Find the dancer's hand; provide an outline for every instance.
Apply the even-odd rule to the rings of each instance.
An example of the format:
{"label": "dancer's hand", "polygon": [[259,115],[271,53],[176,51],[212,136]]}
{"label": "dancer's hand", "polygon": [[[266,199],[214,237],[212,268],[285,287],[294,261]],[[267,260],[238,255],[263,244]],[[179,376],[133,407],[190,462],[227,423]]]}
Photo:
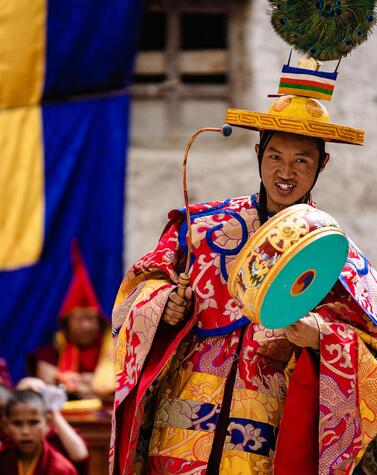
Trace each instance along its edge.
{"label": "dancer's hand", "polygon": [[192,288],[188,286],[185,290],[185,298],[179,296],[176,290],[175,290],[170,294],[162,316],[162,321],[170,325],[175,326],[179,324],[184,318],[191,308],[192,304]]}
{"label": "dancer's hand", "polygon": [[285,335],[289,341],[297,346],[302,347],[309,347],[315,350],[319,350],[320,344],[319,346],[320,336],[319,322],[320,316],[313,313],[309,313],[309,314],[299,320],[295,323],[286,327],[285,330]]}

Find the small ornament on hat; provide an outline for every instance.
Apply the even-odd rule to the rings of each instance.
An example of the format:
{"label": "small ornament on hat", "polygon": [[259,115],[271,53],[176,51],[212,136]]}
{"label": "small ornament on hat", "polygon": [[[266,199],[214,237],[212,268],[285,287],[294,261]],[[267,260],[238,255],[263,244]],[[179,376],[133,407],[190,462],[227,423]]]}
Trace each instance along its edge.
{"label": "small ornament on hat", "polygon": [[319,71],[321,64],[317,59],[307,55],[299,59],[297,68],[290,65],[290,56],[287,64],[283,66],[278,91],[278,95],[294,95],[314,98],[329,101],[331,101],[337,77],[337,71],[333,72],[329,72]]}
{"label": "small ornament on hat", "polygon": [[298,61],[298,65],[300,68],[309,70],[318,71],[322,65],[323,64],[316,59],[308,55],[307,55],[303,57],[301,57]]}

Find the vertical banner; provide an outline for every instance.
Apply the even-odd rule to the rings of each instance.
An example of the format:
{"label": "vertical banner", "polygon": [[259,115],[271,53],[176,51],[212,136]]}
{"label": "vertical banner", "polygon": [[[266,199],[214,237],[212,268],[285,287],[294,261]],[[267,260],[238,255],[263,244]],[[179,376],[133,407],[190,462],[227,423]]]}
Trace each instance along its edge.
{"label": "vertical banner", "polygon": [[0,356],[6,359],[15,381],[24,375],[26,353],[50,341],[57,326],[57,314],[72,276],[70,250],[72,239],[77,239],[97,295],[106,313],[110,315],[114,298],[122,277],[123,241],[124,189],[128,140],[130,99],[125,89],[130,84],[142,4],[131,0],[84,0],[78,3],[72,0],[61,2],[57,0],[28,2],[16,0],[0,11],[0,144],[2,152],[0,174]]}

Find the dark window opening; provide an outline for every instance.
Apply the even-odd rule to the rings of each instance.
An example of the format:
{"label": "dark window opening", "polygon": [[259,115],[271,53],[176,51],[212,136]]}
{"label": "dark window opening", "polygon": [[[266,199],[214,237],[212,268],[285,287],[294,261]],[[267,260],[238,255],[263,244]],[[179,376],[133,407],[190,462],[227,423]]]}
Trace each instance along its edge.
{"label": "dark window opening", "polygon": [[141,27],[141,34],[139,42],[139,51],[160,51],[165,49],[166,45],[166,13],[160,12],[145,11],[143,15]]}
{"label": "dark window opening", "polygon": [[218,49],[227,49],[227,31],[228,17],[226,14],[218,13],[185,13],[181,15],[181,26],[180,30],[181,34],[181,50]]}
{"label": "dark window opening", "polygon": [[167,78],[165,74],[135,74],[134,77],[134,83],[139,84],[153,84],[162,83],[167,80]]}
{"label": "dark window opening", "polygon": [[211,74],[203,75],[183,74],[185,75],[181,75],[181,79],[182,83],[187,84],[226,84],[227,82],[227,75],[225,74],[217,74],[209,75]]}

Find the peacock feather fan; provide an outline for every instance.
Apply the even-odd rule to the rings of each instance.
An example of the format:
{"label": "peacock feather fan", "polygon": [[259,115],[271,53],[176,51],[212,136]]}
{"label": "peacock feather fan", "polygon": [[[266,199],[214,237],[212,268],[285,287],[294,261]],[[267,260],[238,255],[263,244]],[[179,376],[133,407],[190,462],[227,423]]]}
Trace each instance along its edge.
{"label": "peacock feather fan", "polygon": [[271,7],[271,22],[276,32],[288,43],[298,50],[319,60],[335,60],[347,55],[350,51],[366,40],[377,20],[375,0],[268,0]]}

